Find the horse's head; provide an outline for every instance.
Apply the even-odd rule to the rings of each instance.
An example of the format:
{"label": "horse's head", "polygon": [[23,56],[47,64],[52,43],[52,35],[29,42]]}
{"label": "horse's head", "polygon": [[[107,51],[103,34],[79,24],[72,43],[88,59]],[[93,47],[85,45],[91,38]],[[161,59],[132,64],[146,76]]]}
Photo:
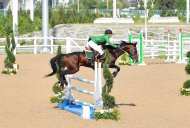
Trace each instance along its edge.
{"label": "horse's head", "polygon": [[133,62],[138,62],[138,57],[137,48],[136,47],[137,43],[128,43],[124,41],[122,41],[120,45],[120,48],[126,52],[127,52],[130,57],[132,58]]}

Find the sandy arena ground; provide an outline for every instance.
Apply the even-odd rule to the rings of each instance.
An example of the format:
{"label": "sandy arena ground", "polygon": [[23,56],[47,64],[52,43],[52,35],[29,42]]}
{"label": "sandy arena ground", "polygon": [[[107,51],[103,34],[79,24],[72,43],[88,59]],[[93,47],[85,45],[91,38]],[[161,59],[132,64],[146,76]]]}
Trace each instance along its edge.
{"label": "sandy arena ground", "polygon": [[[32,55],[28,54],[29,55],[17,55],[17,62],[20,66],[19,73],[14,76],[9,76],[0,74],[0,128],[78,128],[76,127],[85,128],[190,128],[190,97],[182,96],[179,94],[179,90],[185,80],[189,79],[184,70],[185,64],[167,64],[159,63],[164,60],[158,60],[145,59],[145,62],[149,64],[148,66],[121,66],[121,71],[115,79],[114,82],[114,87],[111,93],[115,97],[121,114],[121,118],[119,121],[103,120],[96,121],[94,120],[85,120],[78,116],[66,111],[54,108],[55,104],[50,104],[49,97],[53,95],[52,88],[53,85],[57,80],[55,76],[48,78],[42,78],[47,74],[51,72],[49,61],[53,55],[45,54]],[[75,75],[78,76],[85,77],[92,80],[93,78],[93,73],[92,69],[83,68]],[[0,55],[0,69],[3,69],[5,55]],[[85,100],[89,101],[93,98],[85,95],[80,96]],[[82,86],[91,89],[88,85],[85,84]],[[79,84],[78,82],[74,82],[74,84]]]}

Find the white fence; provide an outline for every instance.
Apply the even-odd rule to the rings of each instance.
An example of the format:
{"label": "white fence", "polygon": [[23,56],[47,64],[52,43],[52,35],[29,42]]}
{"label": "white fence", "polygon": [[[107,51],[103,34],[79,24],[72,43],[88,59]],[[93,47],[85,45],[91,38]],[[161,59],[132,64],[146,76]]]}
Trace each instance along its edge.
{"label": "white fence", "polygon": [[[68,53],[78,51],[82,51],[84,50],[87,39],[72,38],[68,37],[64,38],[52,37],[48,37],[48,45],[43,45],[42,40],[44,38],[40,37],[28,37],[26,38],[15,38],[15,40],[17,40],[16,50],[16,54],[25,53],[35,54],[42,53],[44,52],[42,51],[43,47],[46,47],[48,49],[48,53],[52,54],[56,52],[59,45],[61,45],[62,51],[64,53]],[[179,39],[177,38],[170,38],[172,39],[160,40],[152,39],[147,41],[143,40],[143,42],[147,42],[147,44],[144,43],[143,48],[144,46],[144,53],[143,51],[144,57],[154,58],[163,56],[174,60],[175,60],[180,57],[179,56],[180,49],[179,46]],[[184,47],[184,57],[186,53],[190,48],[190,38],[183,40]],[[5,46],[0,46],[0,54],[5,54]],[[3,37],[1,40],[6,41],[5,37],[4,39]],[[117,42],[121,40],[119,40],[114,40],[114,42]],[[138,38],[137,40],[133,40],[133,42],[137,41],[138,43]]]}
{"label": "white fence", "polygon": [[[55,53],[59,45],[61,45],[61,46],[63,53],[67,53],[77,51],[81,51],[83,50],[86,43],[87,39],[81,39],[66,37],[66,38],[48,37],[48,45],[43,45],[42,40],[44,38],[40,37],[29,37],[25,38],[15,38],[16,44],[16,54],[23,53],[31,53],[35,54],[44,52],[42,50],[45,46],[48,50],[48,53],[52,53],[51,54]],[[0,54],[5,54],[5,46],[0,46]],[[1,39],[4,40],[4,38]]]}
{"label": "white fence", "polygon": [[147,21],[150,23],[179,23],[180,21],[177,16],[175,17],[152,17]]}

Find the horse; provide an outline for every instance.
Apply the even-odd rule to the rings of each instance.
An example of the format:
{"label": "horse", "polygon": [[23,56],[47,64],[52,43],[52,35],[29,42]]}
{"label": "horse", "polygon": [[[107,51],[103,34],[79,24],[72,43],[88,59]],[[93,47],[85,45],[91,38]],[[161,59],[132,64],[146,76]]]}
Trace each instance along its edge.
{"label": "horse", "polygon": [[[74,52],[66,54],[61,54],[57,55],[50,60],[50,64],[53,71],[53,72],[45,76],[45,77],[49,77],[57,73],[58,72],[60,73],[60,77],[61,87],[64,87],[64,83],[66,85],[68,85],[68,83],[65,77],[65,75],[69,74],[73,74],[79,71],[80,66],[88,67],[94,69],[94,66],[90,63],[88,62],[90,61],[86,56],[85,52],[83,51],[81,52]],[[116,61],[118,57],[124,53],[128,53],[128,55],[132,58],[133,62],[137,62],[138,61],[138,57],[136,45],[138,43],[128,43],[124,41],[121,41],[121,43],[116,45],[118,45],[118,48],[114,48],[108,45],[105,45],[101,47],[105,50],[106,49],[109,51],[110,55],[110,61],[109,68],[114,68],[117,70],[112,73],[113,78],[114,76],[115,78],[120,70],[120,67],[115,64]],[[100,61],[102,65],[103,65],[106,59],[106,57],[100,60]]]}

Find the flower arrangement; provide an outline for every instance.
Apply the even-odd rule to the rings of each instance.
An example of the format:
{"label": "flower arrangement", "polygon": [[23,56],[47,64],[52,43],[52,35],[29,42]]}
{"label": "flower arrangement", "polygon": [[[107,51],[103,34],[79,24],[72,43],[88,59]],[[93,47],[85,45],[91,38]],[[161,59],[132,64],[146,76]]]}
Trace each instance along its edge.
{"label": "flower arrangement", "polygon": [[190,96],[190,88],[181,88],[180,93],[181,91],[181,95],[183,95]]}
{"label": "flower arrangement", "polygon": [[50,97],[51,104],[52,103],[62,103],[64,98],[63,99],[64,95],[64,92],[62,88],[60,86],[60,82],[56,82],[53,86],[52,89],[55,94],[55,95]]}
{"label": "flower arrangement", "polygon": [[9,68],[5,68],[2,72],[4,74],[12,75],[17,74],[18,70],[19,69],[12,68],[14,69]]}
{"label": "flower arrangement", "polygon": [[94,116],[96,120],[101,119],[106,119],[117,120],[115,121],[119,120],[120,116],[119,110],[117,109],[105,109],[107,110],[103,109],[96,109],[94,113]]}
{"label": "flower arrangement", "polygon": [[121,55],[121,60],[119,61],[119,65],[130,65],[130,57],[126,54],[125,53]]}

